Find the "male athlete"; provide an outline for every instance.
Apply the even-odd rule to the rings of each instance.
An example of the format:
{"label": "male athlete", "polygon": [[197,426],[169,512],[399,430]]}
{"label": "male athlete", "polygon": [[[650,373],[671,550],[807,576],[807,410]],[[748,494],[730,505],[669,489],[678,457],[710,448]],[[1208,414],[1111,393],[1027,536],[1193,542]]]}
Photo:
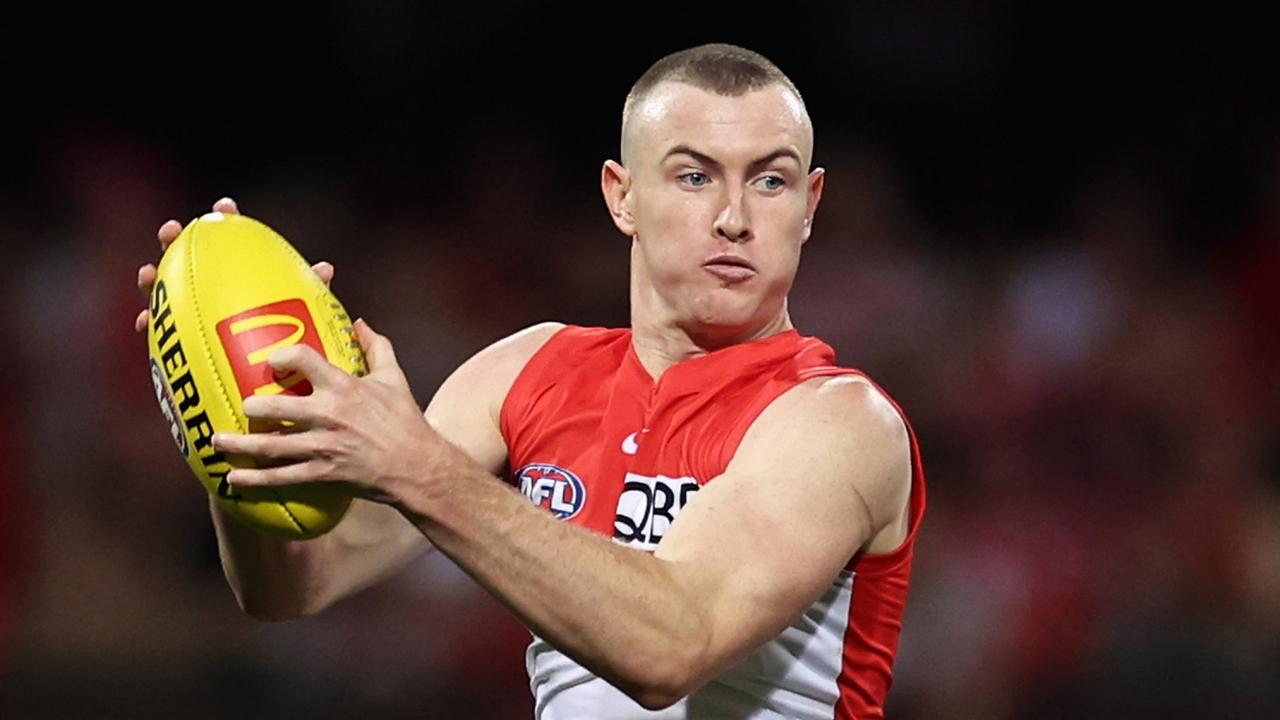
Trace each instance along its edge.
{"label": "male athlete", "polygon": [[[744,49],[716,44],[682,51],[657,62],[633,87],[624,110],[620,162],[605,162],[600,183],[613,222],[631,241],[631,328],[615,330],[542,323],[479,351],[444,382],[423,414],[415,402],[388,339],[357,322],[371,373],[353,379],[303,345],[280,349],[269,360],[278,371],[301,371],[315,388],[309,397],[253,397],[244,402],[248,417],[295,422],[302,432],[217,436],[218,450],[251,455],[275,467],[232,471],[233,487],[340,482],[361,496],[335,530],[311,542],[286,542],[259,535],[213,510],[225,573],[242,607],[255,618],[280,619],[314,613],[400,568],[430,545],[447,554],[515,613],[535,635],[526,659],[538,718],[882,718],[909,580],[913,540],[924,509],[923,476],[913,436],[896,406],[862,374],[836,367],[830,347],[793,330],[786,299],[823,190],[824,170],[810,168],[813,134],[805,106],[791,81],[768,60]],[[163,245],[173,241],[181,225],[169,220],[158,232]],[[155,279],[150,264],[138,276],[145,291]],[[236,203],[224,198],[213,209],[236,213]],[[320,263],[316,271],[328,282],[333,267]]]}

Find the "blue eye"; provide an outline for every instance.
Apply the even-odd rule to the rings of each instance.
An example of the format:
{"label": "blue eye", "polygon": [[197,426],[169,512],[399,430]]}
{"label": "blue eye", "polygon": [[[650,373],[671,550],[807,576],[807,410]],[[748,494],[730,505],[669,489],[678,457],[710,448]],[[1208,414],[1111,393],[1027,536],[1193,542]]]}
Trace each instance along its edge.
{"label": "blue eye", "polygon": [[775,176],[765,176],[761,179],[764,189],[772,191],[781,189],[785,185],[785,181],[781,177]]}
{"label": "blue eye", "polygon": [[710,179],[705,173],[695,171],[682,174],[678,177],[688,184],[695,187],[701,187],[709,183]]}

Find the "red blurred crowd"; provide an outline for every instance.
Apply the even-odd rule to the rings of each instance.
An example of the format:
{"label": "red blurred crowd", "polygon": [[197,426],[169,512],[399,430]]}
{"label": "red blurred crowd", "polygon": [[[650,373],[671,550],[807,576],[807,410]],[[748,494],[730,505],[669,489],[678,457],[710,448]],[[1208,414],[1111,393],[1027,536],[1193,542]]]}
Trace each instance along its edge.
{"label": "red blurred crowd", "polygon": [[[829,137],[819,159],[832,173],[791,304],[797,327],[832,343],[842,363],[865,369],[899,399],[917,427],[930,480],[929,525],[920,542],[890,709],[895,718],[1154,717],[1263,717],[1280,708],[1280,362],[1280,142],[1263,142],[1249,210],[1195,244],[1174,229],[1172,199],[1138,167],[1122,163],[1085,172],[1052,226],[1036,236],[951,237],[915,205],[893,152],[853,137]],[[240,615],[221,577],[203,493],[172,448],[149,389],[143,340],[130,327],[141,300],[131,282],[136,265],[155,258],[154,228],[168,216],[192,217],[223,191],[235,194],[245,212],[273,225],[310,257],[337,265],[336,291],[351,310],[391,337],[421,401],[468,354],[522,325],[551,318],[586,324],[626,323],[626,247],[599,206],[571,205],[521,181],[545,167],[536,142],[499,147],[510,183],[441,212],[361,202],[358,190],[315,169],[276,170],[247,187],[204,191],[162,146],[128,135],[74,135],[46,164],[45,189],[67,201],[59,224],[45,225],[35,213],[0,212],[3,234],[16,239],[18,273],[3,288],[11,350],[2,361],[8,385],[0,421],[0,715],[69,717],[86,705],[133,716],[177,712],[188,717],[265,717],[314,711],[336,716],[521,718],[530,712],[521,652],[528,635],[444,557],[430,557],[399,577],[309,620],[262,626]]]}

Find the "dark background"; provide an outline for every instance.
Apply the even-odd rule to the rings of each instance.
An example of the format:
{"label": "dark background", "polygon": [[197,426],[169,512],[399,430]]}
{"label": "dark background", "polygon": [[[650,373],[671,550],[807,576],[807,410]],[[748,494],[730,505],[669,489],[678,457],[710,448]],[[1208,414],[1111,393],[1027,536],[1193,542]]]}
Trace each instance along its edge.
{"label": "dark background", "polygon": [[1280,153],[1280,107],[1274,41],[1260,17],[1202,5],[1178,12],[984,3],[626,6],[551,12],[533,3],[342,3],[288,10],[230,5],[136,10],[22,6],[7,17],[0,57],[0,240],[6,273],[0,454],[0,717],[528,717],[531,705],[521,661],[527,634],[444,558],[434,557],[311,620],[263,626],[240,615],[221,577],[202,493],[170,446],[147,381],[144,341],[132,333],[135,267],[156,257],[154,230],[168,216],[188,220],[228,193],[308,255],[337,265],[335,288],[349,309],[391,337],[422,403],[451,369],[485,344],[537,320],[626,324],[626,243],[611,226],[597,190],[600,162],[615,155],[621,106],[630,83],[663,54],[709,40],[739,43],[773,58],[801,88],[813,117],[828,187],[790,306],[796,326],[835,345],[842,363],[865,369],[899,399],[920,434],[931,491],[888,715],[895,718],[1268,717],[1280,712]]}

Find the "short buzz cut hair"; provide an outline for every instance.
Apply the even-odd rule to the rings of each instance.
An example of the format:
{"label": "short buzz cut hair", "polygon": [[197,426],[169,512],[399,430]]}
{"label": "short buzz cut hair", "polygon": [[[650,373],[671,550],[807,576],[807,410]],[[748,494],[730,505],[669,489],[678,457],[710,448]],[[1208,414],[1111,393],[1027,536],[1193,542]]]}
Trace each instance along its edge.
{"label": "short buzz cut hair", "polygon": [[719,95],[737,96],[776,84],[784,85],[803,104],[803,99],[794,84],[773,62],[756,52],[731,44],[713,43],[689,48],[665,56],[652,65],[633,85],[626,99],[623,114],[624,126],[632,110],[655,86],[664,81],[681,82]]}

